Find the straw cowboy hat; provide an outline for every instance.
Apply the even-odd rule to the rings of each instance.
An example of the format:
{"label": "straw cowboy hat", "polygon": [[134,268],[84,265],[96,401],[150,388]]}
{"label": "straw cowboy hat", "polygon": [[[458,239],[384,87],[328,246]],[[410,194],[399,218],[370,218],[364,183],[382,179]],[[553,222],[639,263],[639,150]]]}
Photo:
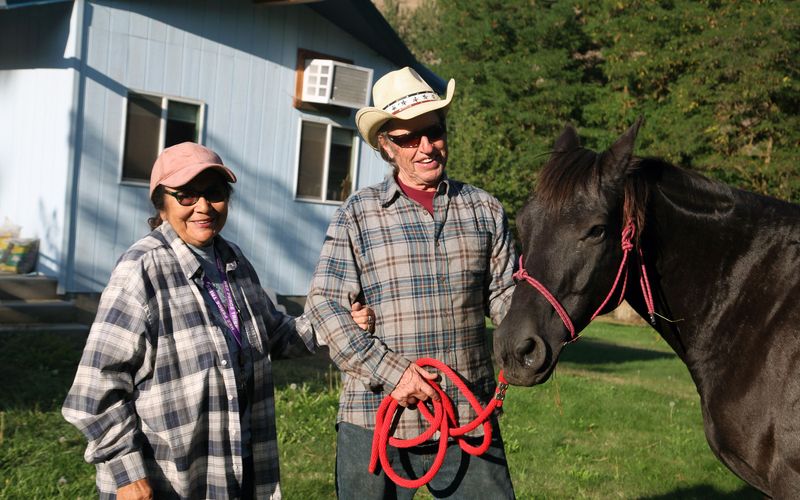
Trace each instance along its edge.
{"label": "straw cowboy hat", "polygon": [[443,100],[420,76],[416,71],[409,67],[404,68],[388,73],[379,79],[373,87],[373,102],[375,106],[362,108],[358,111],[355,118],[356,124],[362,137],[373,149],[378,150],[378,131],[386,122],[393,119],[408,120],[432,111],[441,110],[446,113],[454,93],[455,85],[454,79],[450,79],[447,88],[446,96]]}

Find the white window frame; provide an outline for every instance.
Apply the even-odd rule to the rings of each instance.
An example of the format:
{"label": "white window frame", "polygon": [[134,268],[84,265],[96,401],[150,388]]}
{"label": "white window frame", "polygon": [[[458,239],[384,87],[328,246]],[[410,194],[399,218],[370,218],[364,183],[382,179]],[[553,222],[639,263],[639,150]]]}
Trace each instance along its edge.
{"label": "white window frame", "polygon": [[158,98],[161,98],[161,115],[159,129],[159,135],[158,156],[163,151],[165,142],[168,105],[169,101],[195,105],[199,106],[198,131],[198,143],[203,144],[205,141],[205,131],[206,105],[203,101],[187,98],[133,89],[128,89],[122,104],[122,120],[120,144],[121,145],[118,166],[118,180],[119,184],[139,187],[144,186],[149,187],[149,181],[128,179],[123,178],[127,128],[127,119],[128,103],[130,94],[135,94]]}
{"label": "white window frame", "polygon": [[[343,201],[335,200],[328,200],[324,199],[328,182],[330,147],[331,143],[332,131],[334,127],[342,129],[349,130],[353,133],[353,145],[351,161],[351,167],[353,176],[351,193],[356,191],[358,183],[360,148],[361,142],[357,131],[353,128],[344,126],[332,120],[320,117],[302,116],[298,120],[294,165],[295,174],[293,184],[293,196],[295,201],[302,202],[337,206],[343,203]],[[320,199],[302,197],[298,196],[298,187],[302,138],[303,122],[307,122],[326,125],[326,134],[324,156],[323,177],[321,185]]]}

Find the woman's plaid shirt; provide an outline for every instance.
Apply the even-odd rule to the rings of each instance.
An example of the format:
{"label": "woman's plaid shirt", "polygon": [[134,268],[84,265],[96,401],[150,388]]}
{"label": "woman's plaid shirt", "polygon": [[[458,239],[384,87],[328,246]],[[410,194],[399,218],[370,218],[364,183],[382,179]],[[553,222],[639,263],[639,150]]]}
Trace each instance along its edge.
{"label": "woman's plaid shirt", "polygon": [[[515,252],[502,205],[487,193],[475,187],[447,179],[441,182],[434,200],[434,215],[404,195],[391,175],[381,183],[358,191],[340,207],[329,226],[319,262],[311,286],[306,309],[321,344],[328,344],[333,361],[344,373],[338,420],[373,429],[377,409],[382,399],[393,390],[410,362],[423,357],[435,358],[447,364],[463,377],[479,399],[485,404],[492,397],[495,386],[490,343],[485,331],[485,317],[489,316],[498,325],[506,313],[514,286]],[[350,306],[356,299],[376,310],[376,327],[374,335],[361,330],[350,318]],[[428,426],[418,412],[404,411],[394,435],[405,438],[417,436]],[[471,420],[476,413],[453,385],[445,381],[444,388],[455,403],[462,423]]]}
{"label": "woman's plaid shirt", "polygon": [[[200,292],[202,271],[200,262],[167,222],[129,248],[120,258],[101,299],[77,373],[62,410],[64,417],[84,433],[89,442],[84,458],[96,465],[98,490],[101,498],[112,497],[117,487],[147,477],[158,498],[231,498],[240,496],[239,485],[242,479],[242,450],[237,386],[231,359],[222,328],[214,320]],[[240,316],[242,332],[250,343],[254,369],[254,392],[250,399],[252,420],[251,429],[257,498],[280,498],[278,456],[270,356],[308,355],[314,348],[313,332],[306,320],[296,320],[277,311],[261,287],[255,271],[238,248],[218,237],[217,247],[226,269]]]}

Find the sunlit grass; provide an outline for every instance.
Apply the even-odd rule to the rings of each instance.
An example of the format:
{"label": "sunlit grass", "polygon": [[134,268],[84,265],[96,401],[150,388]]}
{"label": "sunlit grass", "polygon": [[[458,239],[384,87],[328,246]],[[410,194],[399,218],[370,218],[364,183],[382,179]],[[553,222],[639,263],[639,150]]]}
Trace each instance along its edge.
{"label": "sunlit grass", "polygon": [[[697,394],[686,369],[661,338],[650,329],[594,323],[580,341],[567,347],[551,381],[533,388],[510,387],[501,424],[512,475],[519,499],[592,498],[704,499],[761,498],[754,490],[748,488],[714,458],[704,438]],[[85,441],[77,431],[61,419],[59,407],[74,374],[83,338],[24,333],[0,335],[0,466],[0,498],[94,498],[94,468],[82,461]],[[339,376],[324,356],[275,362],[276,396],[284,498],[310,499],[334,498],[335,431],[334,424],[338,401]]]}

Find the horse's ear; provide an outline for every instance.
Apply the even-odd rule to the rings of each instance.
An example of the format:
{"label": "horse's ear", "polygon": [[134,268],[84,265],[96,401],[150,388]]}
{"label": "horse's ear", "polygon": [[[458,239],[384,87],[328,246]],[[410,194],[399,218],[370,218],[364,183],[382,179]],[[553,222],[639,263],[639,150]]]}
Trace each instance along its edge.
{"label": "horse's ear", "polygon": [[605,166],[615,170],[622,169],[619,173],[623,176],[627,173],[627,168],[633,155],[633,150],[638,132],[644,121],[643,116],[639,116],[636,121],[626,132],[621,135],[613,145],[609,148],[604,156],[604,162]]}
{"label": "horse's ear", "polygon": [[580,141],[573,125],[567,124],[560,136],[556,139],[554,147],[554,152],[564,152],[576,150],[580,148]]}

